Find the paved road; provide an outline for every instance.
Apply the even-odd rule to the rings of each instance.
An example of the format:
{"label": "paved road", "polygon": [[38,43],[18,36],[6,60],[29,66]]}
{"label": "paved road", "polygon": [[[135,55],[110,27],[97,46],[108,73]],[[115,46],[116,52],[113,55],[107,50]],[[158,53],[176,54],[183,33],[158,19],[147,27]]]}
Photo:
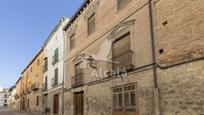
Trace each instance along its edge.
{"label": "paved road", "polygon": [[16,112],[6,108],[0,108],[0,115],[36,115],[31,113],[30,113]]}

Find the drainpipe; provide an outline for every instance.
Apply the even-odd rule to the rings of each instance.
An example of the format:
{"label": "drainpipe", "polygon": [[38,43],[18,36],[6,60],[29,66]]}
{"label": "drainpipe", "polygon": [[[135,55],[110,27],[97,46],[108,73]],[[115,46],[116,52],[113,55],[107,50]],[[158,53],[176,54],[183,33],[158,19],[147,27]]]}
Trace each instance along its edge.
{"label": "drainpipe", "polygon": [[[65,74],[66,76],[65,71],[65,66],[66,68],[65,63],[65,55],[66,51],[65,47],[66,43],[66,36],[63,29],[62,28],[63,36],[63,76],[62,89],[62,115],[64,115],[64,88]],[[66,18],[65,20],[63,16],[61,20],[62,26],[63,28],[64,26],[64,22],[66,22]]]}
{"label": "drainpipe", "polygon": [[151,40],[152,54],[153,70],[154,86],[154,99],[155,109],[154,107],[155,111],[155,115],[160,115],[160,108],[159,104],[160,106],[159,99],[159,91],[157,77],[157,72],[156,67],[157,67],[156,63],[156,59],[155,46],[155,40],[154,36],[155,38],[154,31],[154,24],[153,17],[153,13],[152,8],[153,10],[152,4],[153,0],[149,0],[149,9],[150,25]]}

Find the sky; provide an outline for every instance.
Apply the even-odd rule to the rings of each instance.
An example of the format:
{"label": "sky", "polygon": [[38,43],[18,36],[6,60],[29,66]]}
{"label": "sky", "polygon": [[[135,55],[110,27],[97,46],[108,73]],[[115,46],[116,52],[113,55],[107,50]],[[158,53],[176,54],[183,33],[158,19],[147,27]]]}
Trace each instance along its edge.
{"label": "sky", "polygon": [[15,84],[15,83],[20,76],[20,74],[32,58],[42,46],[44,42],[47,38],[49,34],[62,16],[70,18],[79,7],[84,0],[0,0],[0,86],[8,88]]}

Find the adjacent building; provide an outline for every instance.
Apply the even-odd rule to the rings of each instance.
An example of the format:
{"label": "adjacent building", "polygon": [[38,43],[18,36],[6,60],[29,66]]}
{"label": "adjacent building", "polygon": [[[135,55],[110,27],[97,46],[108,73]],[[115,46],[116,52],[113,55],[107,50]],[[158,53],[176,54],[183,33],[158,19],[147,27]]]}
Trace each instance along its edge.
{"label": "adjacent building", "polygon": [[37,113],[41,113],[43,109],[42,108],[42,94],[43,72],[44,58],[44,54],[43,49],[40,49],[38,52],[31,61],[26,67],[23,71],[22,73],[22,77],[20,99],[20,109],[23,111],[33,112]]}
{"label": "adjacent building", "polygon": [[16,108],[16,86],[12,86],[9,90],[8,103],[8,107],[11,109],[15,110]]}
{"label": "adjacent building", "polygon": [[22,77],[20,76],[16,83],[16,92],[15,101],[16,105],[15,103],[16,107],[15,105],[15,110],[20,111],[21,109],[21,101],[20,97],[22,97],[21,91],[22,83]]}
{"label": "adjacent building", "polygon": [[63,93],[64,73],[64,46],[65,46],[64,42],[65,38],[63,29],[68,20],[66,18],[62,17],[59,21],[58,23],[52,31],[48,38],[43,47],[44,49],[44,65],[43,69],[44,73],[43,78],[43,99],[44,113],[50,113],[50,115],[60,115],[62,114],[62,110],[63,100],[62,102]]}
{"label": "adjacent building", "polygon": [[4,87],[2,91],[0,91],[0,107],[7,107],[8,105],[9,89],[5,88]]}

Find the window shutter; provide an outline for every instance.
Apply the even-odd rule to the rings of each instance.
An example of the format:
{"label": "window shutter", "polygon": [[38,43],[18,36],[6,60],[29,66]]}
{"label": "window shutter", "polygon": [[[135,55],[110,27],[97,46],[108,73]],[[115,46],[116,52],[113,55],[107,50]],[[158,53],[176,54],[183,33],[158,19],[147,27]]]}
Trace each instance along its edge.
{"label": "window shutter", "polygon": [[70,50],[74,49],[75,47],[75,34],[73,34],[70,38]]}
{"label": "window shutter", "polygon": [[118,7],[117,5],[118,9],[120,9],[126,6],[131,0],[117,0],[117,3]]}
{"label": "window shutter", "polygon": [[130,34],[129,33],[125,35],[120,38],[119,39],[119,40],[114,43],[113,46],[113,57],[116,57],[123,54],[128,52],[129,50],[130,52]]}
{"label": "window shutter", "polygon": [[95,13],[89,17],[88,20],[88,35],[92,34],[95,30]]}

